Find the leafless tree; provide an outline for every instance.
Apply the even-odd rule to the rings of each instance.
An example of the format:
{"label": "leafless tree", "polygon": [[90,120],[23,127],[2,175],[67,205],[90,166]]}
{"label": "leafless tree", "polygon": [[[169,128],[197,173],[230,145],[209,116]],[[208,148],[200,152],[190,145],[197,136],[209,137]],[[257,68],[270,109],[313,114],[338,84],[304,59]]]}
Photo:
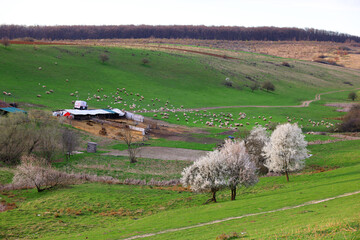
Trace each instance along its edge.
{"label": "leafless tree", "polygon": [[61,137],[62,135],[62,143],[63,151],[64,151],[66,155],[66,159],[69,159],[71,155],[72,152],[77,148],[79,144],[79,140],[78,136],[76,132],[68,128],[63,127],[62,130]]}
{"label": "leafless tree", "polygon": [[109,56],[106,54],[102,53],[102,55],[101,53],[99,57],[102,62],[103,63],[104,63],[109,60]]}
{"label": "leafless tree", "polygon": [[19,160],[23,153],[27,151],[27,144],[28,134],[26,125],[28,120],[25,114],[21,113],[14,114],[10,114],[6,116],[0,118],[0,160],[8,164],[18,164]]}
{"label": "leafless tree", "polygon": [[23,156],[21,160],[21,164],[17,168],[13,180],[13,184],[18,185],[24,187],[30,187],[28,188],[36,187],[37,191],[41,192],[59,185],[67,185],[72,183],[72,179],[68,177],[71,175],[64,173],[60,172],[52,168],[51,167],[48,161],[42,158],[37,158],[33,156]]}
{"label": "leafless tree", "polygon": [[139,146],[133,142],[135,142],[135,135],[133,131],[127,126],[125,128],[121,129],[121,130],[118,134],[118,135],[122,141],[124,141],[127,146],[127,148],[129,155],[130,159],[130,163],[134,163],[137,162],[137,156],[140,150]]}
{"label": "leafless tree", "polygon": [[7,37],[3,37],[1,40],[1,44],[2,44],[6,47],[8,47],[10,45],[10,41]]}

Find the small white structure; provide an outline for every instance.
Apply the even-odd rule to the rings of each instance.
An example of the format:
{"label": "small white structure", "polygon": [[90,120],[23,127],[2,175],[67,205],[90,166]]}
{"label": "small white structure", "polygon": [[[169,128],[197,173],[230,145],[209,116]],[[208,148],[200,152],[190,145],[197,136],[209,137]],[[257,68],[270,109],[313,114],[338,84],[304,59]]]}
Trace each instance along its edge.
{"label": "small white structure", "polygon": [[125,112],[125,115],[126,119],[134,120],[135,121],[140,122],[144,122],[144,116],[135,114],[130,112]]}
{"label": "small white structure", "polygon": [[76,102],[75,100],[74,109],[86,110],[88,108],[87,103],[86,101],[77,100]]}

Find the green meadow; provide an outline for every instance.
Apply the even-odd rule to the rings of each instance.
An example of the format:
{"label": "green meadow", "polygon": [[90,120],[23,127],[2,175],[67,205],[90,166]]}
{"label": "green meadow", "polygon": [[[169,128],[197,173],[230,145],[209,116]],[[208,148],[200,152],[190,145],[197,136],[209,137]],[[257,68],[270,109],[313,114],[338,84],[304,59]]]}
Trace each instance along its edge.
{"label": "green meadow", "polygon": [[[348,93],[360,87],[360,71],[316,63],[243,52],[229,52],[236,60],[174,51],[141,49],[128,47],[50,46],[11,45],[10,47],[0,47],[0,91],[11,93],[11,97],[3,94],[1,100],[19,103],[19,107],[29,110],[35,108],[50,110],[72,108],[75,100],[86,100],[91,108],[105,108],[110,107],[142,112],[144,116],[193,128],[201,128],[202,132],[188,134],[194,141],[171,141],[164,138],[151,138],[145,142],[148,146],[181,148],[210,151],[216,147],[216,143],[206,143],[200,139],[209,138],[220,142],[230,135],[236,135],[235,124],[243,124],[238,129],[247,131],[257,125],[268,126],[284,122],[298,123],[304,131],[323,131],[325,135],[306,135],[306,141],[323,141],[337,139],[329,132],[339,124],[344,113],[336,111],[336,107],[325,107],[325,103],[351,103],[347,98]],[[311,156],[306,161],[306,169],[290,175],[290,182],[283,176],[260,177],[258,185],[248,188],[239,188],[236,201],[230,201],[230,189],[219,190],[217,203],[204,204],[211,196],[207,193],[194,193],[180,186],[160,187],[148,185],[132,185],[88,182],[37,193],[35,189],[0,191],[0,204],[11,205],[15,209],[0,212],[0,239],[123,239],[133,236],[196,225],[222,219],[256,213],[257,215],[194,228],[160,234],[145,239],[360,239],[360,194],[335,199],[321,203],[282,211],[268,212],[286,207],[293,207],[307,202],[329,198],[360,190],[360,140],[354,140],[308,146]],[[187,161],[166,160],[139,158],[137,163],[130,164],[128,157],[102,155],[111,150],[126,150],[125,144],[114,140],[106,140],[97,153],[86,153],[74,155],[68,160],[58,155],[52,166],[62,171],[112,177],[121,180],[129,179],[166,181],[180,178],[182,169],[192,163]],[[0,184],[10,184],[16,168],[0,164]],[[251,91],[250,86],[255,83],[260,84],[270,80],[276,87],[274,93],[259,89]],[[286,107],[300,104],[304,101],[314,99],[316,94],[341,90],[346,90],[324,95],[308,107]],[[79,131],[83,141],[101,141],[101,138]],[[201,110],[189,110],[197,108],[225,106],[229,108]],[[108,54],[109,60],[102,64],[99,54]],[[232,83],[232,88],[223,84],[227,77]],[[272,107],[230,107],[243,105]],[[165,111],[164,108],[179,109],[183,111]],[[281,64],[285,61],[289,63],[290,68]],[[209,121],[214,122],[212,127],[205,124]],[[145,57],[150,62],[143,64]]]}
{"label": "green meadow", "polygon": [[[272,177],[262,177],[256,186],[240,190],[236,201],[230,201],[230,190],[224,190],[219,193],[218,203],[203,205],[209,194],[199,194],[163,187],[116,185],[93,183],[84,184],[38,193],[34,190],[20,190],[0,193],[4,201],[16,203],[17,209],[1,213],[1,226],[0,233],[3,238],[13,239],[24,238],[59,239],[104,239],[120,239],[135,235],[155,232],[168,229],[189,226],[224,218],[268,211],[340,195],[345,193],[358,191],[360,182],[359,148],[360,140],[310,146],[309,150],[314,155],[307,160],[307,168],[303,173],[291,175],[289,184],[284,176]],[[270,239],[282,236],[292,239],[303,238],[317,238],[337,236],[341,239],[344,234],[355,239],[359,232],[359,194],[319,204],[273,213],[263,214],[204,227],[181,231],[157,236],[156,239],[214,239],[223,233],[244,232],[246,238],[263,238]],[[131,172],[131,168],[112,157],[101,157],[94,155],[100,161],[95,164],[106,166],[113,163],[120,170]],[[173,168],[173,162],[162,161],[163,166]],[[91,161],[78,158],[73,163],[86,161],[90,167]],[[6,179],[6,169],[0,172]],[[318,171],[318,167],[323,167],[326,171]],[[264,223],[271,220],[271,224]]]}

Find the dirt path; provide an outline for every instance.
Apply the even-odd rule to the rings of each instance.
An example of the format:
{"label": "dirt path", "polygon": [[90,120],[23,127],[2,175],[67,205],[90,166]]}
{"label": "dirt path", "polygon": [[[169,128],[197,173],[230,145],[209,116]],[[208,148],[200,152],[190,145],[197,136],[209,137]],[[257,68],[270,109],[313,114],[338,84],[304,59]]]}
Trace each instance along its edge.
{"label": "dirt path", "polygon": [[359,140],[360,140],[360,137],[355,136],[351,136],[342,134],[334,134],[329,136],[334,137],[338,139],[326,140],[318,140],[310,142],[308,142],[308,145],[312,145],[323,144],[333,143],[342,141]]}
{"label": "dirt path", "polygon": [[[176,110],[176,111],[193,110],[209,110],[213,109],[232,108],[252,107],[255,108],[294,108],[309,107],[309,106],[312,102],[321,100],[321,96],[327,94],[338,93],[336,92],[352,91],[350,90],[337,90],[339,91],[334,91],[317,94],[316,94],[314,99],[312,100],[303,101],[302,104],[298,105],[286,106],[276,106],[256,105],[247,105],[229,106],[225,106],[211,107],[197,108],[180,110]],[[355,88],[357,89],[352,89],[355,90],[359,90],[360,88]]]}
{"label": "dirt path", "polygon": [[[158,147],[142,147],[139,154],[139,157],[144,158],[158,159],[165,160],[177,160],[190,161],[194,161],[200,157],[205,155],[208,151],[196,150],[178,148]],[[102,155],[123,156],[127,156],[129,155],[127,151],[127,150],[120,151],[116,150],[112,150],[111,152],[102,154]]]}
{"label": "dirt path", "polygon": [[360,191],[355,191],[357,192],[353,192],[340,195],[320,200],[317,200],[306,202],[302,204],[294,206],[290,206],[268,211],[256,213],[252,213],[239,216],[226,218],[212,221],[195,225],[185,227],[169,229],[161,231],[154,233],[150,233],[141,235],[137,235],[132,237],[127,238],[124,240],[129,240],[141,238],[149,237],[166,233],[175,232],[190,229],[206,226],[228,221],[233,220],[239,219],[247,217],[260,215],[272,213],[282,211],[294,209],[299,208],[304,206],[313,205],[325,202],[336,199],[358,194],[360,193]]}

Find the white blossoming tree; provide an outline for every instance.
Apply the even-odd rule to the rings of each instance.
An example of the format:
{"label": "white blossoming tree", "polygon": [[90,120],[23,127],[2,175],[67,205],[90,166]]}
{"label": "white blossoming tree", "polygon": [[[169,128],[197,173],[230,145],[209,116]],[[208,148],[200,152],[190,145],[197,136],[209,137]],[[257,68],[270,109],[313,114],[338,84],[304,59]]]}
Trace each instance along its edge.
{"label": "white blossoming tree", "polygon": [[210,191],[212,194],[212,198],[208,200],[216,202],[216,192],[222,188],[226,186],[224,176],[224,155],[220,153],[220,151],[216,150],[211,152],[195,161],[194,164],[184,169],[182,173],[182,177],[181,181],[184,187],[190,186],[193,191],[198,192]]}
{"label": "white blossoming tree", "polygon": [[231,200],[235,200],[236,196],[236,192],[237,186],[243,186],[247,187],[255,184],[258,182],[258,178],[256,172],[257,169],[249,154],[247,153],[244,141],[233,141],[229,139],[225,141],[225,143],[219,152],[225,156],[224,161],[224,174],[226,185],[230,188],[231,192]]}
{"label": "white blossoming tree", "polygon": [[280,125],[275,129],[270,138],[270,142],[267,143],[264,148],[264,156],[267,158],[265,166],[271,171],[279,173],[285,173],[287,181],[289,181],[289,177],[288,173],[291,172],[301,170],[304,166],[304,160],[308,155],[307,147],[307,143],[304,139],[305,136],[302,134],[302,130],[295,124],[285,123],[287,124]]}
{"label": "white blossoming tree", "polygon": [[266,128],[263,127],[259,125],[258,126],[253,128],[250,133],[250,134],[246,139],[245,144],[252,161],[256,164],[256,168],[257,167],[260,174],[265,174],[268,172],[268,168],[264,166],[266,159],[266,157],[262,154],[264,154],[263,150],[264,146],[270,141],[269,135],[266,131]]}
{"label": "white blossoming tree", "polygon": [[195,161],[194,164],[184,169],[182,173],[182,177],[181,181],[184,186],[189,186],[194,191],[199,192],[210,191],[212,194],[212,198],[208,200],[216,202],[216,192],[225,187],[229,187],[231,190],[231,200],[235,200],[237,186],[249,186],[257,183],[258,179],[256,173],[256,166],[251,160],[249,155],[246,151],[245,145],[243,141],[239,142],[239,141],[226,140],[224,146],[219,150],[213,151]]}

